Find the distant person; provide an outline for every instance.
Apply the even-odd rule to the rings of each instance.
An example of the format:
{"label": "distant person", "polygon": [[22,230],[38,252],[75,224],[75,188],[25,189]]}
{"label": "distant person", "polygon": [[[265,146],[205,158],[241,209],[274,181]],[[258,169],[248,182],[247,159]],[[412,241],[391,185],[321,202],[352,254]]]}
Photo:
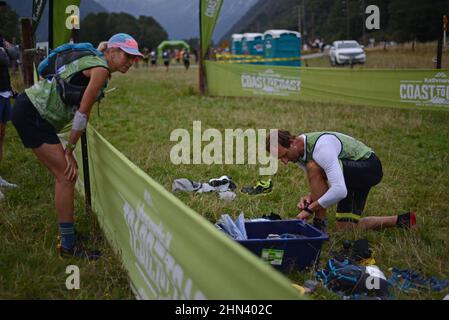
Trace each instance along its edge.
{"label": "distant person", "polygon": [[164,49],[162,58],[164,63],[164,64],[166,68],[166,72],[170,71],[169,70],[170,62],[170,54],[166,49],[165,51]]}
{"label": "distant person", "polygon": [[[337,230],[355,229],[368,230],[392,227],[409,228],[414,227],[416,223],[416,217],[412,211],[392,216],[383,216],[361,217],[371,188],[379,183],[383,176],[382,166],[380,160],[372,149],[354,138],[338,132],[320,132],[306,133],[299,135],[292,135],[286,130],[276,130],[267,138],[266,145],[267,151],[276,155],[286,165],[290,162],[297,164],[306,174],[310,188],[310,194],[303,196],[298,203],[299,213],[296,218],[304,220],[314,217],[313,222],[315,226],[324,230],[326,226],[326,211],[328,207],[336,204],[336,226]],[[277,139],[277,150],[271,144],[270,137]]]}
{"label": "distant person", "polygon": [[322,40],[321,38],[320,42],[319,46],[320,44],[320,51],[321,53],[324,52],[325,46],[326,45],[323,38]]}
{"label": "distant person", "polygon": [[175,58],[177,63],[180,64],[181,62],[181,57],[182,55],[181,50],[176,49],[175,52]]}
{"label": "distant person", "polygon": [[[17,96],[11,85],[9,71],[9,67],[12,60],[16,60],[18,57],[18,52],[15,47],[4,39],[0,33],[0,162],[3,158],[4,148],[4,144],[7,122],[11,121],[11,111],[10,98]],[[0,188],[11,188],[16,187],[16,185],[9,183],[0,176]],[[4,196],[0,189],[0,201]]]}
{"label": "distant person", "polygon": [[144,48],[142,51],[143,56],[142,59],[144,66],[144,67],[148,68],[149,67],[149,63],[150,55],[149,50],[148,48]]}
{"label": "distant person", "polygon": [[[12,121],[25,148],[31,149],[41,163],[51,172],[55,179],[55,193],[54,198],[58,224],[61,237],[59,252],[62,257],[73,257],[94,260],[99,258],[100,254],[97,250],[87,250],[79,241],[75,234],[74,219],[74,190],[78,174],[78,167],[73,152],[79,139],[86,128],[94,105],[103,94],[113,72],[127,73],[132,66],[135,60],[142,56],[138,49],[138,43],[128,34],[120,33],[112,36],[108,42],[100,43],[99,50],[103,52],[104,56],[90,55],[81,57],[57,69],[64,70],[59,73],[59,78],[68,81],[74,86],[70,88],[72,99],[67,99],[60,95],[61,90],[57,88],[63,85],[52,76],[49,80],[43,79],[18,96],[12,112]],[[67,144],[63,146],[57,134],[72,122],[72,127],[68,137]]]}
{"label": "distant person", "polygon": [[188,50],[186,48],[183,52],[182,56],[183,58],[184,68],[185,66],[186,72],[189,68],[190,64],[190,54]]}
{"label": "distant person", "polygon": [[193,56],[194,54],[195,63],[198,63],[198,53],[196,49],[195,48],[192,50]]}
{"label": "distant person", "polygon": [[150,53],[151,68],[156,68],[157,64],[157,54],[155,50],[152,50]]}

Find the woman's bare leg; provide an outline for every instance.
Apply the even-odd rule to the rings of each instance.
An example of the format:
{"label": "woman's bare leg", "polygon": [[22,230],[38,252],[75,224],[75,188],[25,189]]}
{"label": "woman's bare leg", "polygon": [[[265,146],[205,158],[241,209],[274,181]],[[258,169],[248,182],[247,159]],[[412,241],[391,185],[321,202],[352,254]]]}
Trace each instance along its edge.
{"label": "woman's bare leg", "polygon": [[33,150],[38,159],[51,171],[55,178],[55,205],[58,223],[73,222],[74,202],[74,190],[76,179],[74,181],[70,181],[65,177],[64,172],[67,166],[63,148],[61,144],[43,144],[43,145]]}

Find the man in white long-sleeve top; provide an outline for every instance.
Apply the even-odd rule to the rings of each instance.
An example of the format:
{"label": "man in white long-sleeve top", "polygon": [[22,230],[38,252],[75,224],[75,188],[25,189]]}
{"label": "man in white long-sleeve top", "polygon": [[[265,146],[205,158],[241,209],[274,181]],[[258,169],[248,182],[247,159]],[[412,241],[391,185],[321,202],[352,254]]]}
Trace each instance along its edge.
{"label": "man in white long-sleeve top", "polygon": [[[383,175],[381,162],[372,149],[350,136],[336,132],[320,132],[306,133],[296,136],[291,135],[288,131],[276,130],[267,138],[267,150],[278,157],[285,165],[291,162],[298,164],[306,173],[311,191],[310,195],[302,196],[298,204],[299,212],[296,218],[306,220],[314,214],[314,225],[322,229],[327,225],[325,209],[337,203],[336,224],[337,230],[356,228],[364,230],[394,227],[410,228],[416,225],[416,217],[413,211],[393,216],[377,216],[361,218],[370,189],[381,181]],[[270,139],[277,139],[277,148],[275,142],[270,144]]]}

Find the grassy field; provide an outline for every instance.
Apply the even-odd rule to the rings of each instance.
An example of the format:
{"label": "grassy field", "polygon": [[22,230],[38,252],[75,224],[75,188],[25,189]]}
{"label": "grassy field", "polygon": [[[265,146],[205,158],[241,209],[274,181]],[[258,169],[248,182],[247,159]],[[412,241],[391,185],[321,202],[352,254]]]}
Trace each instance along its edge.
{"label": "grassy field", "polygon": [[[418,215],[418,228],[410,232],[394,229],[361,233],[346,232],[339,234],[334,232],[334,208],[329,211],[331,241],[325,244],[321,258],[323,262],[331,250],[340,249],[343,239],[355,240],[363,236],[369,240],[378,266],[389,276],[388,269],[394,266],[412,268],[428,275],[449,278],[449,239],[448,197],[446,191],[449,181],[449,112],[394,109],[343,105],[277,101],[269,100],[202,97],[197,94],[197,74],[195,68],[186,73],[182,68],[172,68],[168,74],[160,68],[153,72],[136,68],[126,75],[114,75],[109,87],[118,87],[101,105],[101,118],[94,111],[91,123],[116,147],[169,191],[174,179],[183,177],[201,181],[226,174],[231,176],[240,188],[252,184],[259,178],[257,165],[173,165],[170,161],[170,149],[175,143],[169,141],[171,130],[183,128],[191,132],[193,120],[202,120],[202,128],[231,129],[258,129],[285,128],[294,133],[327,130],[344,132],[363,141],[374,149],[381,159],[384,167],[384,180],[370,192],[365,214],[375,216],[396,214],[414,208]],[[133,297],[128,285],[125,271],[107,243],[92,243],[104,251],[104,259],[94,263],[60,260],[55,251],[57,230],[53,206],[53,183],[50,174],[41,166],[30,152],[22,147],[14,129],[8,126],[5,160],[0,164],[0,176],[20,185],[19,189],[6,192],[6,197],[0,204],[0,298],[101,299],[127,299]],[[274,188],[270,195],[251,198],[240,194],[232,203],[220,201],[216,194],[191,195],[179,194],[180,199],[211,222],[215,222],[224,212],[236,217],[242,210],[248,218],[274,212],[285,218],[295,217],[298,197],[307,193],[308,189],[303,172],[293,165],[280,165],[278,172],[273,178]],[[81,290],[73,292],[65,289],[65,267],[75,263],[81,268]],[[83,214],[83,198],[76,196],[76,209],[79,228],[86,233],[91,232],[92,219]],[[407,294],[393,292],[398,299],[441,299],[446,293],[422,292]],[[292,282],[300,283],[314,277],[311,272],[288,274]],[[314,297],[320,299],[336,299],[335,295],[321,288]]]}
{"label": "grassy field", "polygon": [[[395,69],[410,68],[431,69],[435,69],[435,64],[432,59],[436,59],[437,47],[437,42],[431,43],[416,43],[414,52],[412,49],[412,44],[410,43],[397,45],[393,47],[389,46],[385,51],[383,47],[369,48],[366,49],[367,62],[363,65],[355,65],[354,68],[376,68]],[[327,56],[317,59],[307,60],[304,65],[311,67],[330,67],[329,58]],[[448,70],[449,66],[449,47],[443,50],[442,67]]]}

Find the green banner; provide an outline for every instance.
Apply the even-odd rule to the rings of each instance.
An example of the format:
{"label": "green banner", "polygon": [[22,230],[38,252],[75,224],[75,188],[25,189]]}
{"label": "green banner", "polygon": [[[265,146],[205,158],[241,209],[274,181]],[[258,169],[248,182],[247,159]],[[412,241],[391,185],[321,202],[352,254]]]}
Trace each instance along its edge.
{"label": "green banner", "polygon": [[210,42],[222,5],[222,0],[200,0],[200,36],[202,55],[204,58],[207,53]]}
{"label": "green banner", "polygon": [[209,61],[205,61],[209,93],[213,95],[234,96],[268,96],[291,99],[298,99],[300,95],[301,81],[298,68],[282,68],[278,67],[274,68],[262,66],[255,66],[247,64],[236,64],[220,63]]}
{"label": "green banner", "polygon": [[41,19],[47,0],[33,0],[32,9],[33,29],[33,33],[34,35],[36,31]]}
{"label": "green banner", "polygon": [[[101,226],[110,242],[121,257],[137,297],[145,299],[300,299],[301,297],[288,280],[276,270],[216,229],[213,224],[188,207],[132,163],[93,129],[89,127],[87,131],[93,207]],[[78,163],[81,163],[81,153],[78,147],[76,152]],[[80,191],[84,189],[80,179],[77,186]],[[81,171],[78,177],[84,177]]]}
{"label": "green banner", "polygon": [[206,68],[209,94],[220,96],[266,96],[284,99],[347,103],[363,105],[396,107],[441,108],[449,109],[449,70],[417,70],[351,69],[282,67],[266,65],[234,64],[206,61]]}
{"label": "green banner", "polygon": [[71,22],[70,16],[74,15],[80,17],[80,12],[79,8],[80,4],[80,0],[53,0],[53,22],[52,26],[53,34],[53,49],[65,43],[69,42],[72,33]]}

